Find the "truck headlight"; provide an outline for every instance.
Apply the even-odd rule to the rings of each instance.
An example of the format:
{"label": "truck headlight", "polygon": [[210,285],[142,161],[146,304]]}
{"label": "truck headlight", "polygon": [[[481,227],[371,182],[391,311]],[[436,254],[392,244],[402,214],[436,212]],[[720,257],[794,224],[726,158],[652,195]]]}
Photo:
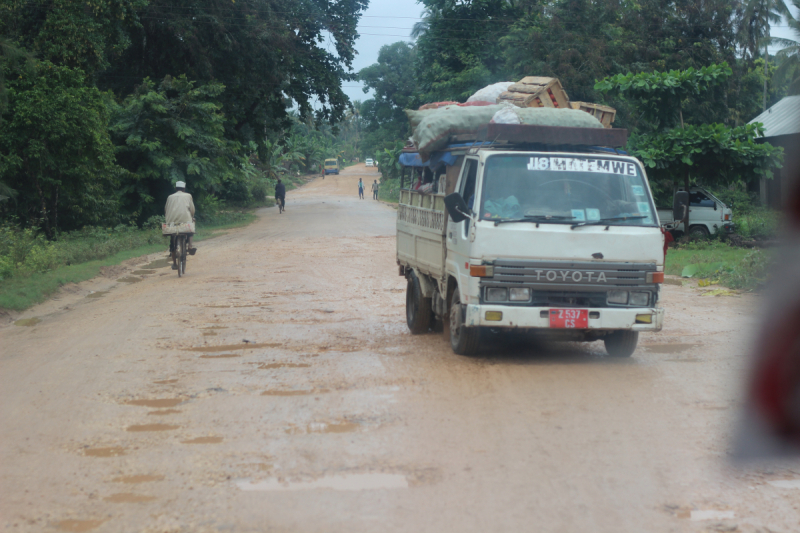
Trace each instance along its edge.
{"label": "truck headlight", "polygon": [[504,302],[508,300],[508,290],[505,288],[494,288],[490,287],[486,289],[486,302]]}
{"label": "truck headlight", "polygon": [[531,296],[530,288],[510,288],[509,291],[509,301],[529,301]]}
{"label": "truck headlight", "polygon": [[630,305],[641,306],[647,306],[649,303],[650,296],[648,292],[631,292],[630,295],[630,302],[629,300]]}
{"label": "truck headlight", "polygon": [[624,305],[628,303],[628,291],[609,291],[607,294],[607,302],[611,304],[619,304]]}

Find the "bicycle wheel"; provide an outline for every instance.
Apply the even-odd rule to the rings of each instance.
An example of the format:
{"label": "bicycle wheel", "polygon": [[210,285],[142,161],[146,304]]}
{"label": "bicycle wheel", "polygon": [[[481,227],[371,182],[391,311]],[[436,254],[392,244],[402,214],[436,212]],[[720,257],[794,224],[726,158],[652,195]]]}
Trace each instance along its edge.
{"label": "bicycle wheel", "polygon": [[187,256],[186,243],[187,239],[185,235],[181,235],[180,239],[179,252],[178,269],[178,273],[179,277],[185,274],[186,256]]}

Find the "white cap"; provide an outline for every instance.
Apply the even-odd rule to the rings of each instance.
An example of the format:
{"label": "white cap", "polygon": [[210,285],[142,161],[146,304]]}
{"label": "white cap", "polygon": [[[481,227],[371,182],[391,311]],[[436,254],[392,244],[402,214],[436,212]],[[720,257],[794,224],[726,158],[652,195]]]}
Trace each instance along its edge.
{"label": "white cap", "polygon": [[175,187],[178,188],[185,188],[185,182],[181,181],[177,181],[175,184]]}

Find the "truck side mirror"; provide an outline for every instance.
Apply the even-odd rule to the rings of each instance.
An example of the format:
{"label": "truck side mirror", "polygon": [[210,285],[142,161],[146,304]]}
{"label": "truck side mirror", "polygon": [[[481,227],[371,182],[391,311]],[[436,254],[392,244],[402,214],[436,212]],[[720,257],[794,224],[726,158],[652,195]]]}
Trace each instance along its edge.
{"label": "truck side mirror", "polygon": [[686,214],[686,209],[688,209],[689,201],[689,193],[685,191],[679,191],[674,194],[673,209],[673,220],[678,221],[684,219]]}
{"label": "truck side mirror", "polygon": [[448,195],[443,199],[448,213],[454,222],[459,223],[468,218],[469,218],[469,209],[462,196],[459,193],[455,192]]}

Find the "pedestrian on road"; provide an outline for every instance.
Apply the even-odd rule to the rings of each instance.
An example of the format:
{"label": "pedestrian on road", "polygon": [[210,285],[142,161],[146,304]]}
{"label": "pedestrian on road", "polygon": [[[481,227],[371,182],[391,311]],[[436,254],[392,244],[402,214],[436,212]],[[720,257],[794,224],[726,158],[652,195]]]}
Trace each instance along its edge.
{"label": "pedestrian on road", "polygon": [[364,185],[361,178],[359,178],[358,187],[359,198],[362,199],[364,199]]}
{"label": "pedestrian on road", "polygon": [[276,201],[279,205],[279,214],[285,210],[285,196],[286,192],[285,187],[280,178],[278,178],[275,188],[275,197]]}
{"label": "pedestrian on road", "polygon": [[372,187],[373,197],[374,200],[378,200],[378,194],[379,186],[376,179],[374,181],[371,187]]}

